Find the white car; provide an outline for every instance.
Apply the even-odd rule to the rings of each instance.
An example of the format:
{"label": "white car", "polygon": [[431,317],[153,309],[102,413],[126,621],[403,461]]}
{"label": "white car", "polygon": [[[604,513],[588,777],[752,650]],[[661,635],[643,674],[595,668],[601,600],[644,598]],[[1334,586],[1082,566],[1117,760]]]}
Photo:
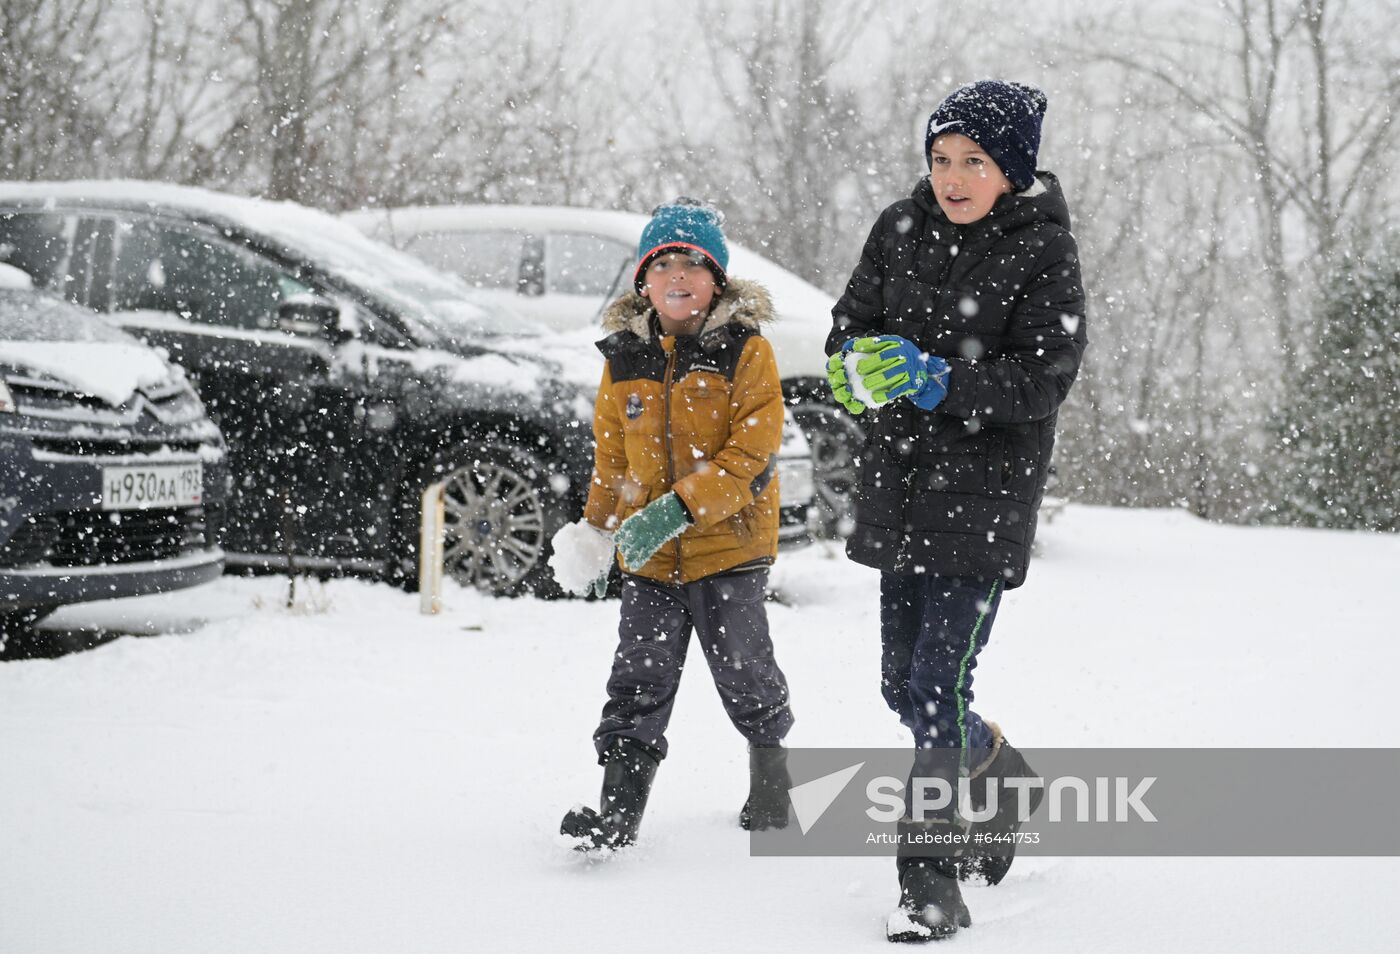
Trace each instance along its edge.
{"label": "white car", "polygon": [[[649,217],[630,212],[549,206],[458,205],[370,210],[348,213],[343,217],[370,236],[415,255],[437,268],[461,277],[501,311],[512,312],[562,332],[586,333],[597,328],[604,307],[629,287],[636,264],[637,241]],[[755,252],[731,242],[729,273],[765,285],[772,294],[778,320],[764,329],[764,335],[772,342],[789,404],[811,447],[821,528],[832,532],[848,512],[854,480],[854,457],[863,433],[857,424],[830,402],[825,376],[824,343],[830,329],[834,298]]]}

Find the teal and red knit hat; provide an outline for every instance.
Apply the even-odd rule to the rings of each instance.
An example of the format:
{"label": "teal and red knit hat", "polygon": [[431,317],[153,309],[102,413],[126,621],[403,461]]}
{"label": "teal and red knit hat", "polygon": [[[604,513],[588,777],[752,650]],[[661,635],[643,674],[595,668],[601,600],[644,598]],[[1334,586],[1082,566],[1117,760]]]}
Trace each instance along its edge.
{"label": "teal and red knit hat", "polygon": [[665,253],[675,251],[691,251],[700,253],[713,274],[717,284],[722,290],[727,280],[728,248],[722,229],[724,219],[719,210],[698,200],[686,197],[677,198],[652,210],[652,218],[642,232],[638,248],[638,265],[634,275],[634,288],[639,294],[645,284],[645,272],[653,260]]}

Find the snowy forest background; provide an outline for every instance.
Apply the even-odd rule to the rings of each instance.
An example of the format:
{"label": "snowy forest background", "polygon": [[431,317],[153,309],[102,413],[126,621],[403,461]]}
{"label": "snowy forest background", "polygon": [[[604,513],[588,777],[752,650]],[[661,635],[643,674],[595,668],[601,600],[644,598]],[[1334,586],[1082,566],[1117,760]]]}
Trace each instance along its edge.
{"label": "snowy forest background", "polygon": [[677,193],[708,197],[726,210],[730,236],[838,295],[878,210],[908,192],[926,168],[918,151],[928,111],[957,84],[989,75],[1038,83],[1050,97],[1040,166],[1059,174],[1074,211],[1090,300],[1090,354],[1061,420],[1057,493],[1085,503],[1185,507],[1209,519],[1400,530],[1400,238],[1397,234],[1397,96],[1400,92],[1400,0],[1234,0],[1076,5],[767,0],[670,4],[544,0],[5,0],[0,6],[0,179],[133,178],[193,184],[340,210],[377,205],[464,202],[583,205],[644,211]]}

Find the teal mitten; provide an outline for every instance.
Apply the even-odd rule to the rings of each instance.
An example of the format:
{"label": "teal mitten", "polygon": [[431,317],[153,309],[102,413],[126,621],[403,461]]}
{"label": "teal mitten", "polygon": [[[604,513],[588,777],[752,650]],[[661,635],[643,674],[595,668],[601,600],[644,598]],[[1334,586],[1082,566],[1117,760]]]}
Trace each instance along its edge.
{"label": "teal mitten", "polygon": [[681,534],[692,522],[676,493],[670,492],[650,503],[624,520],[614,533],[613,541],[625,567],[634,571],[641,569],[664,544]]}

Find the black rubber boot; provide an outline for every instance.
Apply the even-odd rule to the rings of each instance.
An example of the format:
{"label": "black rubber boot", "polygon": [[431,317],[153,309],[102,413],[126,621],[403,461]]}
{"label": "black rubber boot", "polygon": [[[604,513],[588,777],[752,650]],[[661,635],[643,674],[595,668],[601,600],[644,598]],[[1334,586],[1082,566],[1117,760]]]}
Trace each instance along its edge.
{"label": "black rubber boot", "polygon": [[576,850],[616,849],[632,844],[635,840],[659,763],[653,752],[643,745],[626,740],[617,740],[606,750],[604,758],[604,778],[598,811],[587,807],[578,807],[568,812],[561,821],[560,833],[577,840]]}
{"label": "black rubber boot", "polygon": [[960,929],[972,926],[970,914],[962,898],[955,866],[951,859],[937,858],[899,858],[898,863],[901,893],[899,907],[887,919],[887,940],[897,943],[919,943],[944,939],[953,935]]}
{"label": "black rubber boot", "polygon": [[789,818],[789,791],[793,785],[787,768],[786,749],[779,747],[754,747],[749,748],[750,774],[750,793],[739,815],[740,827],[749,831],[786,828]]}
{"label": "black rubber boot", "polygon": [[[1018,818],[1019,792],[998,783],[1009,778],[1030,778],[1036,775],[1020,752],[1007,742],[998,725],[988,722],[994,737],[993,754],[981,765],[973,768],[969,775],[969,797],[973,808],[980,811],[987,806],[989,787],[998,784],[996,813],[992,819],[971,825],[972,840],[966,852],[957,862],[957,875],[960,881],[978,881],[994,886],[1004,879],[1014,859],[1016,845],[1015,837],[1024,823]],[[1044,796],[1043,787],[1029,789],[1031,814],[1038,808]]]}

